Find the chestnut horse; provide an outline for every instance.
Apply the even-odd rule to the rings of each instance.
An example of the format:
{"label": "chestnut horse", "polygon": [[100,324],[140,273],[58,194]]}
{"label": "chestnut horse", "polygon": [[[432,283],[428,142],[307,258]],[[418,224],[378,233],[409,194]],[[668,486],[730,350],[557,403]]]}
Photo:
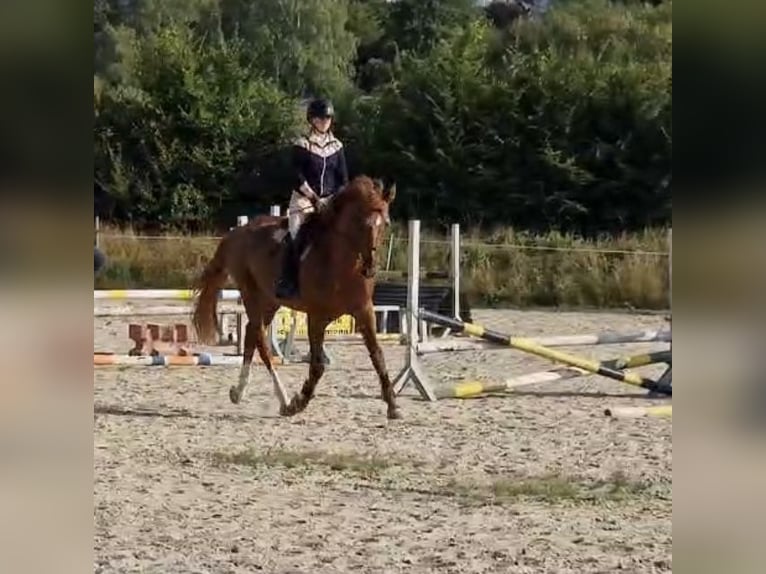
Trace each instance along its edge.
{"label": "chestnut horse", "polygon": [[[202,272],[195,287],[197,293],[193,316],[193,325],[201,342],[213,342],[217,332],[216,309],[218,293],[230,275],[238,288],[247,314],[243,359],[238,385],[230,387],[230,400],[239,403],[250,378],[250,370],[255,348],[271,376],[283,416],[291,416],[306,408],[325,369],[322,353],[326,326],[345,313],[354,317],[380,381],[382,398],[386,402],[388,419],[400,418],[392,385],[376,335],[376,323],[372,298],[374,283],[376,251],[390,222],[389,207],[395,196],[395,184],[385,189],[381,182],[360,175],[352,180],[319,211],[309,215],[300,230],[299,244],[303,244],[299,275],[300,296],[291,300],[280,300],[275,295],[275,286],[281,270],[284,237],[287,232],[287,217],[259,216],[246,226],[234,228],[222,238],[213,257]],[[301,389],[288,404],[285,391],[272,363],[271,349],[267,341],[267,329],[280,305],[307,313],[310,350],[309,374]]]}

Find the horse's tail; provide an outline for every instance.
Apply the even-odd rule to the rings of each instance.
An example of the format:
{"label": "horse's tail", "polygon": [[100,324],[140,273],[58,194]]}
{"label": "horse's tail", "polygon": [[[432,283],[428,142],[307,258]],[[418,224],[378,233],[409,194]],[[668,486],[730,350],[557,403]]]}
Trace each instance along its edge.
{"label": "horse's tail", "polygon": [[225,238],[219,244],[212,259],[208,263],[198,278],[194,287],[196,294],[196,300],[193,311],[192,322],[197,335],[198,341],[204,344],[211,344],[216,342],[218,331],[216,312],[219,291],[224,287],[227,278],[226,257],[226,248],[227,242]]}

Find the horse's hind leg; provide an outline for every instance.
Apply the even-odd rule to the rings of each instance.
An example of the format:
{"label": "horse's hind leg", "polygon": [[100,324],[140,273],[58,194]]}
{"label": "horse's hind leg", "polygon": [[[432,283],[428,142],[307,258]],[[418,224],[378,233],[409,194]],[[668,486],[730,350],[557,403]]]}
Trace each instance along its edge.
{"label": "horse's hind leg", "polygon": [[308,317],[308,331],[310,346],[310,359],[309,376],[305,381],[303,386],[300,392],[294,395],[290,403],[283,411],[283,415],[290,416],[296,414],[304,410],[314,395],[316,387],[323,374],[325,369],[323,349],[325,330],[330,321],[328,319],[309,314]]}
{"label": "horse's hind leg", "polygon": [[248,313],[248,322],[245,329],[245,336],[242,363],[237,386],[230,387],[229,395],[232,403],[237,404],[241,401],[242,395],[248,383],[249,385],[252,362],[256,345],[258,323],[260,323],[260,318],[256,319]]}
{"label": "horse's hind leg", "polygon": [[260,324],[255,332],[255,345],[259,353],[260,358],[266,367],[272,379],[274,390],[280,404],[280,413],[283,413],[287,404],[287,398],[285,389],[274,367],[270,345],[267,335],[267,329],[279,307],[271,307],[265,311]]}
{"label": "horse's hind leg", "polygon": [[365,344],[374,367],[378,375],[381,387],[382,399],[387,403],[387,415],[389,419],[400,419],[401,415],[396,403],[395,395],[392,383],[389,376],[382,350],[377,340],[374,308],[371,304],[364,309],[356,314],[357,325],[362,334]]}
{"label": "horse's hind leg", "polygon": [[256,286],[246,277],[237,280],[240,290],[243,304],[245,308],[247,319],[244,342],[242,362],[237,385],[230,388],[229,392],[230,400],[236,404],[240,402],[245,389],[250,382],[253,356],[258,342],[258,334],[264,318],[264,311],[261,307]]}

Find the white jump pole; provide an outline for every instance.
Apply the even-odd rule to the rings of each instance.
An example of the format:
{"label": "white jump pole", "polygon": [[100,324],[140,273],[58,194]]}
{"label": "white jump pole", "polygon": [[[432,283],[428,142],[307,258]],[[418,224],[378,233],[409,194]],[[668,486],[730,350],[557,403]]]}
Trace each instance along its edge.
{"label": "white jump pole", "polygon": [[[94,307],[94,317],[126,317],[143,316],[147,317],[152,316],[186,316],[190,315],[192,311],[192,307],[188,305],[183,306],[179,305],[172,306],[154,306],[150,307],[118,306]],[[218,313],[227,314],[235,314],[245,311],[241,305],[233,304],[218,304]]]}
{"label": "white jump pole", "polygon": [[[278,337],[278,333],[275,325],[276,317],[275,317],[270,324],[268,328],[268,336],[273,354],[286,362]],[[281,209],[278,204],[270,205],[270,215],[276,217],[281,217]]]}
{"label": "white jump pole", "polygon": [[[668,245],[668,300],[671,325],[671,331],[672,329],[672,227],[668,229],[668,235],[667,239]],[[669,387],[672,386],[672,368],[668,367],[659,380],[659,383]],[[672,341],[670,344],[671,358],[672,356]]]}
{"label": "white jump pole", "polygon": [[[243,355],[244,349],[244,342],[246,334],[246,327],[247,323],[245,320],[243,311],[236,312],[236,325],[237,335],[236,346],[238,355]],[[237,226],[240,227],[248,225],[249,219],[247,215],[237,216]],[[220,325],[223,326],[223,313],[219,317]],[[241,297],[237,302],[242,305]]]}
{"label": "white jump pole", "polygon": [[419,283],[420,261],[420,220],[411,220],[408,224],[408,276],[407,303],[405,315],[406,340],[407,348],[406,362],[404,367],[393,381],[395,394],[399,394],[409,381],[414,384],[424,399],[435,402],[437,398],[431,386],[427,376],[421,369],[417,355],[419,315]]}
{"label": "white jump pole", "polygon": [[453,317],[461,321],[460,304],[460,224],[452,224],[451,229],[451,272],[453,287]]}

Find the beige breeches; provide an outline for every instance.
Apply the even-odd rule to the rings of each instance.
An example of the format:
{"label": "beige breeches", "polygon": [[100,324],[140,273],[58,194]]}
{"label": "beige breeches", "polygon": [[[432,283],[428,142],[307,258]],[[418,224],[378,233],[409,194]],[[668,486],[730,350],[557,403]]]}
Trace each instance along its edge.
{"label": "beige breeches", "polygon": [[292,238],[295,239],[301,226],[305,220],[307,216],[315,210],[310,200],[293,190],[288,207],[288,222],[289,232]]}

